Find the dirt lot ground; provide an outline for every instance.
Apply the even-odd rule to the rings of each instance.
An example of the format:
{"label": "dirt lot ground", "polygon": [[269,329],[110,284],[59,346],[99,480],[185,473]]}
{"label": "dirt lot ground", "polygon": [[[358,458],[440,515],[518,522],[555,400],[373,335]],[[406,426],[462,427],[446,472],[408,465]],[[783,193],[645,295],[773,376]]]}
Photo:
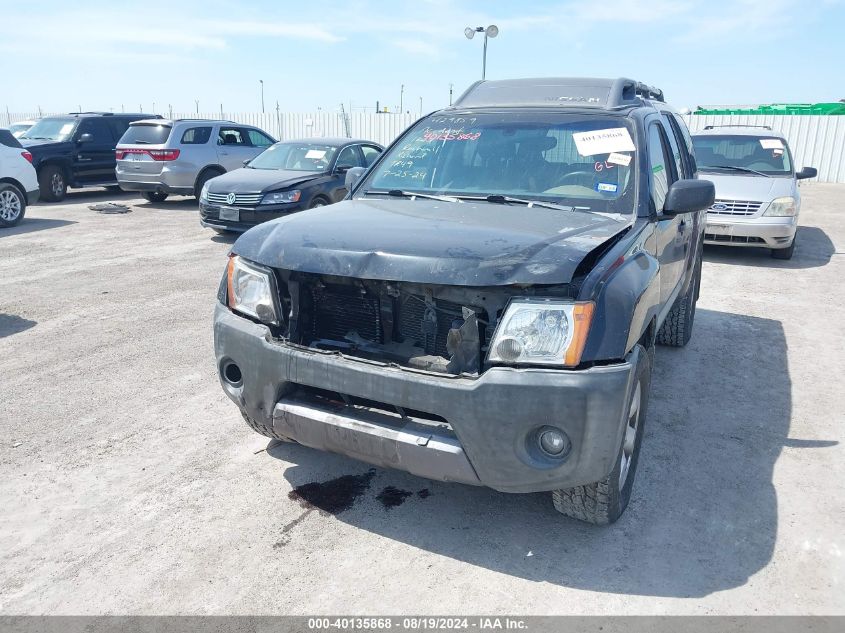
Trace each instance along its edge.
{"label": "dirt lot ground", "polygon": [[[362,464],[295,445],[269,443],[249,430],[216,382],[210,314],[230,241],[200,227],[192,198],[154,204],[106,190],[71,194],[65,204],[33,206],[20,226],[0,235],[0,614],[440,613],[845,614],[845,452],[841,443],[845,405],[845,257],[845,185],[806,185],[797,254],[791,262],[773,261],[766,252],[708,248],[693,340],[685,350],[659,348],[644,446],[632,503],[619,524],[602,530],[556,516],[547,495],[506,495],[484,489],[436,483]],[[362,488],[347,510],[322,514],[288,498],[293,487],[345,477]],[[131,204],[128,215],[100,215],[87,205],[111,199]]]}

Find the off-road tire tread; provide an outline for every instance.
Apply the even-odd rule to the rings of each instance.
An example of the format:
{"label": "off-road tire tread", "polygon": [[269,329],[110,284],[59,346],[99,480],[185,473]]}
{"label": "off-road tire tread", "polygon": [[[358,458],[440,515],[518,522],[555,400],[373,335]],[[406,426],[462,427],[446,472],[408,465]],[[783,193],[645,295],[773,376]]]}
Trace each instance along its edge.
{"label": "off-road tire tread", "polygon": [[254,431],[269,438],[283,440],[284,438],[280,437],[273,431],[272,426],[269,427],[259,421],[254,419],[242,412],[242,416],[250,428]]}
{"label": "off-road tire tread", "polygon": [[597,525],[606,525],[616,518],[611,516],[612,499],[611,498],[612,492],[609,485],[605,480],[591,484],[579,486],[567,489],[554,490],[552,494],[553,504],[556,510],[562,514],[585,522]]}

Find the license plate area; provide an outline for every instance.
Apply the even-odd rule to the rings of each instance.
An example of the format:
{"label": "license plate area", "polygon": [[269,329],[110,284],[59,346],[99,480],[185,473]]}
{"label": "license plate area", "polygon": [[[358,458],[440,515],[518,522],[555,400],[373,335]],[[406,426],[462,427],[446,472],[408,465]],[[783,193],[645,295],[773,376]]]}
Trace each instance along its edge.
{"label": "license plate area", "polygon": [[221,220],[238,221],[240,220],[240,212],[238,208],[224,206],[219,208],[219,217]]}

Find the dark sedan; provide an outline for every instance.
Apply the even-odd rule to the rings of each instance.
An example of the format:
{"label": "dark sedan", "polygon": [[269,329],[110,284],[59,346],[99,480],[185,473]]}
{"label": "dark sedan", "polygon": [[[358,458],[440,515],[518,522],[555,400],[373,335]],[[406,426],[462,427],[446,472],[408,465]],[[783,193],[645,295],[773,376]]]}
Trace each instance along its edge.
{"label": "dark sedan", "polygon": [[202,225],[220,231],[244,231],[257,224],[301,210],[323,206],[339,201],[346,196],[345,175],[350,168],[370,166],[384,149],[375,142],[345,138],[313,138],[276,143],[247,163],[244,167],[209,180],[202,189],[199,205]]}

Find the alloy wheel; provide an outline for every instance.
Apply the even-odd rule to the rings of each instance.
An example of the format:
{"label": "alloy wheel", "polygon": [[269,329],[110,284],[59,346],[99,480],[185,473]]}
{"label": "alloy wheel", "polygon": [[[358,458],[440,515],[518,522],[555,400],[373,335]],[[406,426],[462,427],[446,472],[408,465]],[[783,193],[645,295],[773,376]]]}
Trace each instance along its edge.
{"label": "alloy wheel", "polygon": [[642,395],[640,382],[638,380],[629,410],[623,441],[620,462],[619,487],[621,491],[626,482],[630,469],[631,463],[633,459],[640,417]]}
{"label": "alloy wheel", "polygon": [[14,191],[8,190],[0,192],[0,219],[1,219],[7,222],[15,222],[21,213],[21,207],[22,207],[20,198]]}

